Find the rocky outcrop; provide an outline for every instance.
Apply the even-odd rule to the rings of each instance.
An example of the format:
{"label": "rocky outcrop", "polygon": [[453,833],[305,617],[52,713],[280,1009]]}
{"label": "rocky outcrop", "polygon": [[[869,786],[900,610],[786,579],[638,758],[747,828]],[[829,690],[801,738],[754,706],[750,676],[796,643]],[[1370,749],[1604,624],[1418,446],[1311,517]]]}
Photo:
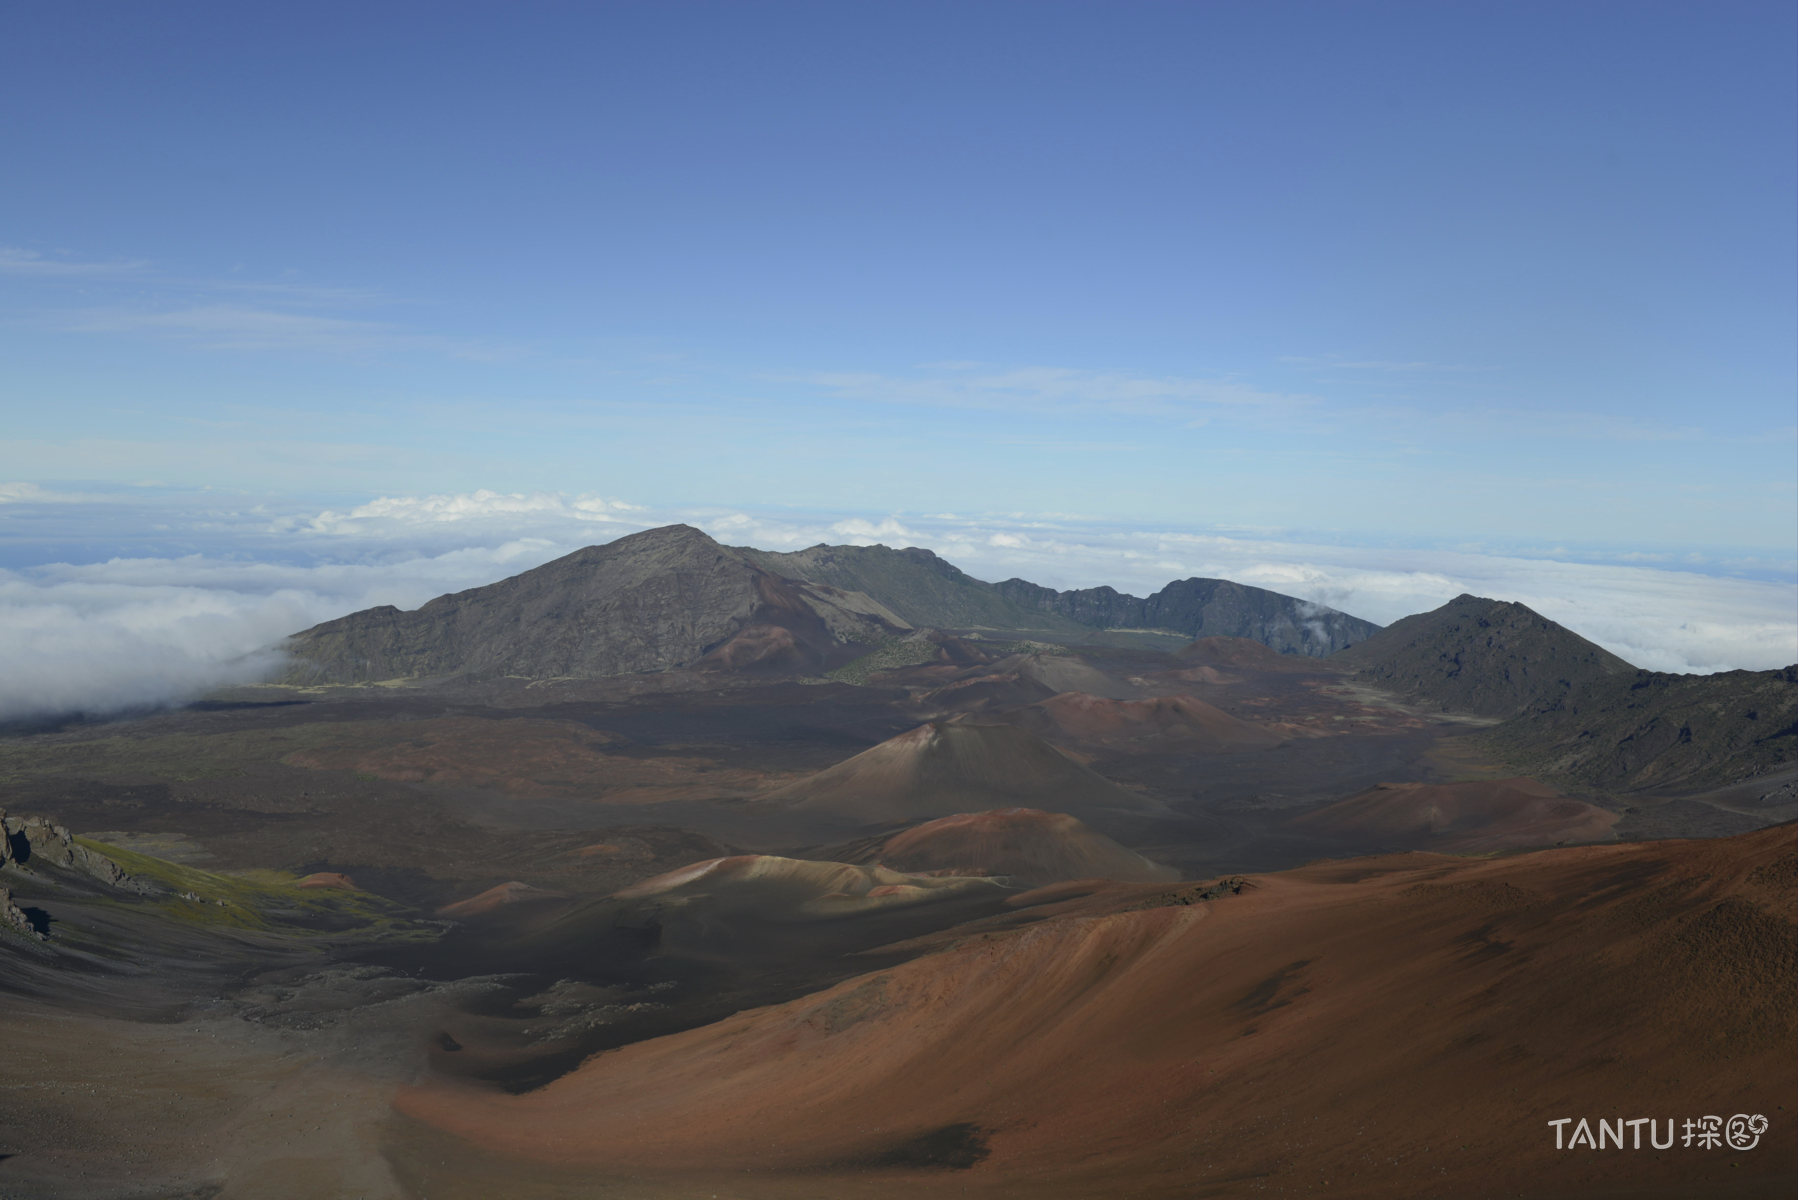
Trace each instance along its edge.
{"label": "rocky outcrop", "polygon": [[546,678],[588,678],[689,667],[817,672],[836,668],[912,626],[868,595],[775,574],[690,526],[675,524],[584,549],[499,583],[437,598],[411,612],[385,605],[322,624],[288,639],[291,664],[282,681],[296,684],[351,683],[464,675]]}
{"label": "rocky outcrop", "polygon": [[42,816],[13,816],[0,809],[0,826],[5,835],[0,841],[0,868],[11,866],[47,865],[84,874],[109,887],[146,894],[161,891],[155,885],[133,878],[111,859],[78,843],[68,829]]}
{"label": "rocky outcrop", "polygon": [[11,889],[0,885],[0,927],[5,927],[38,940],[47,940],[46,935],[38,931],[26,913],[14,902]]}

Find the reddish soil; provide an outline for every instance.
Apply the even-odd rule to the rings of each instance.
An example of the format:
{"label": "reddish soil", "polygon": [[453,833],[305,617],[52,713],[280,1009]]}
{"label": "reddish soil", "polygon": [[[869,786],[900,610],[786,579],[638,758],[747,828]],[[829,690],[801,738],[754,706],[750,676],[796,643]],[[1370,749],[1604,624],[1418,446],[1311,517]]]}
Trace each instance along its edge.
{"label": "reddish soil", "polygon": [[1170,881],[1180,877],[1174,869],[1152,862],[1067,815],[1024,808],[1015,808],[971,814],[960,814],[931,821],[895,835],[866,850],[870,858],[894,869],[913,873],[956,870],[1008,876],[1033,886],[1060,881],[1097,878],[1137,882]]}
{"label": "reddish soil", "polygon": [[1441,852],[1473,853],[1610,839],[1619,814],[1563,796],[1532,778],[1520,778],[1447,784],[1385,783],[1291,820],[1293,828],[1354,841],[1415,841]]}
{"label": "reddish soil", "polygon": [[297,886],[301,888],[331,888],[362,891],[348,875],[334,872],[316,872],[306,876],[298,881]]}
{"label": "reddish soil", "polygon": [[[1418,853],[1333,862],[1253,879],[1243,894],[1187,905],[1163,889],[1109,885],[1084,898],[1067,885],[1027,898],[1058,901],[1059,914],[1023,928],[971,932],[942,950],[794,1001],[608,1052],[545,1088],[517,1097],[441,1079],[399,1092],[401,1110],[514,1162],[626,1170],[841,1172],[861,1163],[855,1195],[910,1195],[926,1184],[997,1196],[1113,1196],[1185,1197],[1282,1190],[1365,1196],[1788,1194],[1798,1138],[1791,1107],[1798,1026],[1793,828],[1788,824],[1725,840],[1578,847],[1481,862]],[[1549,1120],[1726,1117],[1762,1113],[1772,1122],[1756,1150],[1557,1150]],[[934,1175],[895,1170],[946,1146],[968,1170]]]}
{"label": "reddish soil", "polygon": [[695,863],[630,886],[614,894],[618,900],[650,900],[688,910],[699,904],[728,912],[734,917],[753,915],[760,920],[781,922],[831,919],[941,899],[967,891],[991,891],[995,885],[986,879],[950,876],[934,877],[904,873],[881,866],[864,866],[763,855],[738,855]]}
{"label": "reddish soil", "polygon": [[510,881],[487,890],[471,898],[436,909],[435,915],[455,919],[465,918],[484,914],[509,905],[544,900],[559,900],[568,898],[565,893],[534,887],[519,881]]}
{"label": "reddish soil", "polygon": [[800,644],[791,631],[777,625],[757,624],[747,627],[710,652],[695,665],[696,670],[711,669],[733,671],[761,668],[801,669],[815,664],[816,655]]}

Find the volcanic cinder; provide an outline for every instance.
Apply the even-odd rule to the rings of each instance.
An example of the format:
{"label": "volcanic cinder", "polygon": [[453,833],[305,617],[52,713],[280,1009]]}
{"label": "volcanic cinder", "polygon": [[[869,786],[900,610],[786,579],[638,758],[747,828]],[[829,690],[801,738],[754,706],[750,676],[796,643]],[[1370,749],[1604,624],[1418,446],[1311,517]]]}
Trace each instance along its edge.
{"label": "volcanic cinder", "polygon": [[[1091,1195],[1108,1180],[1130,1179],[1136,1195],[1188,1196],[1238,1180],[1246,1167],[1350,1195],[1501,1194],[1512,1189],[1701,1185],[1717,1164],[1703,1155],[1564,1155],[1544,1130],[1553,1117],[1780,1111],[1798,1050],[1791,828],[1722,841],[1580,848],[1488,862],[1416,854],[1253,877],[1237,896],[1181,906],[1140,888],[1068,902],[1065,889],[1023,895],[1012,904],[1059,903],[1061,911],[1026,927],[972,939],[808,997],[609,1054],[531,1095],[505,1096],[445,1080],[402,1093],[399,1108],[498,1152],[537,1160],[635,1169],[794,1170],[895,1163],[953,1130],[986,1186],[1027,1180],[1034,1195]],[[1785,1121],[1745,1182],[1789,1173],[1798,1128]],[[1726,1065],[1714,1053],[1723,1038],[1735,1049]],[[1613,1023],[1602,1033],[1589,1026],[1598,1010]]]}

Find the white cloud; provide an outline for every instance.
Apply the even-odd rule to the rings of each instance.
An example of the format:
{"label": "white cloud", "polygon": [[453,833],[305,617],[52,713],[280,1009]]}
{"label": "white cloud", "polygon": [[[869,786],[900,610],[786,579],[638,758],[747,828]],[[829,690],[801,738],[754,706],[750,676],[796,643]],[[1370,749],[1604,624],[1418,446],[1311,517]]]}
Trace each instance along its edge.
{"label": "white cloud", "polygon": [[573,548],[538,539],[517,539],[498,545],[385,563],[290,565],[202,557],[122,559],[77,566],[62,564],[0,574],[0,720],[46,713],[84,712],[98,714],[190,700],[219,687],[263,679],[282,664],[278,643],[289,634],[347,613],[385,604],[411,609],[438,595],[488,583],[541,564]]}
{"label": "white cloud", "polygon": [[344,512],[328,510],[311,517],[287,517],[274,523],[278,531],[300,531],[311,534],[367,536],[373,534],[400,535],[419,526],[504,523],[514,527],[521,522],[536,525],[548,522],[600,523],[627,526],[618,533],[654,525],[631,517],[648,510],[625,502],[589,493],[570,500],[558,493],[499,493],[483,489],[470,494],[380,498]]}

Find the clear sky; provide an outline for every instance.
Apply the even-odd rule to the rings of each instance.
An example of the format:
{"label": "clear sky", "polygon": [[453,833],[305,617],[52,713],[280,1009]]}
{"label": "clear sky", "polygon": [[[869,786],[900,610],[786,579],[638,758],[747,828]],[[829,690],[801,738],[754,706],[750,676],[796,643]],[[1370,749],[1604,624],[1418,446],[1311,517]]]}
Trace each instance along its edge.
{"label": "clear sky", "polygon": [[[279,556],[172,496],[259,513],[341,512],[380,498],[503,492],[610,496],[660,513],[706,506],[877,521],[940,514],[1036,514],[1121,528],[1264,534],[1317,543],[1650,562],[1783,582],[1798,555],[1795,6],[1780,2],[1083,3],[72,3],[9,6],[0,36],[0,486],[0,567],[129,555]],[[111,498],[32,525],[27,501],[54,494]]]}

